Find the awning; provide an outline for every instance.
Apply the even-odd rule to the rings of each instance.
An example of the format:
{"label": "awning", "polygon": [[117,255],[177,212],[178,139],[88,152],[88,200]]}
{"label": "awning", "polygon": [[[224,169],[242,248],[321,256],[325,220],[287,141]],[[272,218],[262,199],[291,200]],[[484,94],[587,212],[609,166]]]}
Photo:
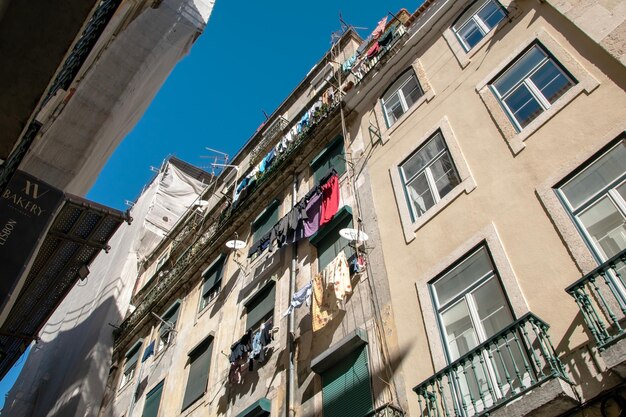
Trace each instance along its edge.
{"label": "awning", "polygon": [[130,221],[129,213],[124,213],[75,196],[65,195],[62,205],[47,231],[42,243],[32,261],[32,265],[25,278],[21,276],[19,293],[0,329],[0,379],[5,375],[31,341],[36,339],[38,333],[59,304],[79,279],[84,279],[89,273],[88,267],[102,250],[109,250],[108,241],[124,221]]}

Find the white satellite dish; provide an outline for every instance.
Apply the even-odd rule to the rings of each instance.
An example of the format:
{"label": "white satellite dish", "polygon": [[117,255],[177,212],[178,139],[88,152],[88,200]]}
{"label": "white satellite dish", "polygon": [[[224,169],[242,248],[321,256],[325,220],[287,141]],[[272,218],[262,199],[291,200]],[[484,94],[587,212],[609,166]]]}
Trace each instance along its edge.
{"label": "white satellite dish", "polygon": [[236,250],[244,248],[246,245],[244,241],[238,240],[231,240],[226,242],[226,246],[230,249],[232,249]]}
{"label": "white satellite dish", "polygon": [[353,241],[363,242],[368,240],[369,238],[365,232],[361,231],[356,230],[358,229],[348,228],[344,228],[339,231],[339,234],[344,238],[348,240]]}

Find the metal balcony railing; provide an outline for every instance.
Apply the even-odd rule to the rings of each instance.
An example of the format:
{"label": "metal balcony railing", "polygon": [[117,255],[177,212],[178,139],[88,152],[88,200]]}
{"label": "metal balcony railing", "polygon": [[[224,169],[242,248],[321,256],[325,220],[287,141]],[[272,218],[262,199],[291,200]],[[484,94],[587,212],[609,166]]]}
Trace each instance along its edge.
{"label": "metal balcony railing", "polygon": [[365,415],[365,417],[405,417],[405,412],[396,406],[392,404],[385,404],[385,405],[378,407],[371,412]]}
{"label": "metal balcony railing", "polygon": [[547,333],[549,326],[543,321],[531,313],[527,313],[489,339],[461,357],[417,386],[412,389],[417,393],[422,416],[439,417],[485,415],[528,391],[539,384],[551,378],[557,377],[569,382],[565,369],[557,356]]}
{"label": "metal balcony railing", "polygon": [[626,287],[625,283],[626,275],[626,249],[611,258],[570,286],[566,290],[575,300],[581,312],[587,327],[595,339],[600,350],[604,350],[606,347],[626,334],[624,323],[626,316]]}
{"label": "metal balcony railing", "polygon": [[400,44],[399,41],[404,38],[404,36],[407,32],[403,24],[397,24],[389,29],[391,38],[390,42],[384,46],[381,46],[380,52],[371,58],[365,58],[358,62],[351,70],[356,80],[355,84],[360,83],[367,75],[371,71],[375,68],[388,60],[392,56],[391,51],[396,51],[400,48],[395,48],[395,46]]}

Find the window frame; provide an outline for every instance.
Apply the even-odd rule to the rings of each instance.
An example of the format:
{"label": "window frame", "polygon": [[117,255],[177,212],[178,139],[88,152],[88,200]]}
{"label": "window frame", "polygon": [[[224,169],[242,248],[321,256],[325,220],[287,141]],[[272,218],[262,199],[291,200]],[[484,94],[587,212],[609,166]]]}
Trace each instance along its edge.
{"label": "window frame", "polygon": [[[480,46],[482,40],[484,40],[490,33],[495,31],[500,23],[507,18],[508,12],[498,0],[476,0],[462,11],[450,27],[455,36],[465,52],[466,53],[470,52],[471,50]],[[487,5],[489,3],[493,3],[502,13],[502,18],[497,22],[495,26],[488,28],[484,21],[478,15]],[[471,20],[475,23],[482,35],[481,39],[476,44],[471,47],[467,44],[465,40],[459,33],[462,29],[470,23]],[[459,24],[460,20],[464,15],[473,5],[479,1],[483,1],[483,4],[470,16],[459,25]],[[454,26],[460,25],[458,29]]]}
{"label": "window frame", "polygon": [[[170,305],[160,317],[162,319],[167,322],[172,324],[171,328],[167,329],[164,329],[165,323],[159,321],[160,324],[157,330],[157,337],[155,349],[155,353],[158,353],[164,350],[169,346],[176,331],[176,326],[180,317],[180,312],[182,305],[181,300],[177,300]],[[174,315],[177,317],[173,323],[168,320]]]}
{"label": "window frame", "polygon": [[[437,130],[435,133],[411,153],[398,167],[399,173],[403,184],[404,192],[411,217],[411,221],[414,222],[428,212],[432,208],[438,204],[442,199],[461,183],[460,176],[441,130]],[[441,195],[437,187],[431,167],[446,154],[452,164],[452,168],[456,176],[457,183],[445,195]],[[416,209],[414,200],[410,197],[408,185],[423,173],[429,189],[434,201],[432,206],[428,208],[419,216]],[[419,153],[424,150],[431,142],[435,140],[438,135],[441,139],[445,148],[441,150],[432,158],[419,170],[409,178],[407,178],[403,166]]]}
{"label": "window frame", "polygon": [[[140,339],[130,347],[126,352],[124,356],[124,364],[122,368],[122,375],[120,381],[120,390],[126,386],[134,379],[136,372],[137,367],[140,360],[140,354],[142,349],[143,343],[143,339]],[[134,361],[132,368],[127,369],[128,360],[132,358]]]}
{"label": "window frame", "polygon": [[[246,311],[246,316],[245,331],[251,330],[253,331],[257,330],[260,326],[274,316],[276,309],[276,303],[277,283],[275,279],[270,279],[266,282],[261,287],[243,303]],[[272,294],[273,296],[273,307],[254,322],[250,322],[249,318],[251,310],[250,306],[253,304],[257,306]]]}
{"label": "window frame", "polygon": [[[380,101],[382,112],[385,122],[387,128],[390,128],[401,120],[402,116],[408,113],[410,109],[419,105],[421,98],[425,96],[426,93],[419,78],[416,73],[413,67],[409,67],[405,71],[392,81],[380,97]],[[399,100],[402,110],[402,114],[391,123],[390,124],[389,114],[386,105],[395,95],[398,95]],[[414,102],[410,106],[407,104],[403,89],[412,79],[415,79],[419,93]],[[391,87],[404,77],[408,75],[409,75],[405,81],[400,85],[390,94],[389,94]],[[389,97],[385,101],[385,96]]]}
{"label": "window frame", "polygon": [[[489,87],[511,121],[518,133],[522,131],[542,114],[552,108],[557,101],[578,83],[578,82],[556,58],[538,41],[530,45],[507,66],[489,83]],[[569,84],[568,88],[551,103],[543,94],[539,88],[531,78],[549,62],[565,77]],[[509,97],[519,90],[523,85],[541,108],[541,112],[522,127],[520,121],[515,117],[514,113],[506,102]],[[503,93],[496,88],[495,84],[520,62],[527,55],[534,49],[539,51],[544,55],[543,59],[532,67],[520,80],[516,80],[509,90]]]}
{"label": "window frame", "polygon": [[[201,281],[199,293],[198,313],[204,311],[211,303],[211,302],[217,298],[221,290],[225,267],[226,267],[226,257],[224,254],[220,254],[201,274]],[[217,268],[219,268],[218,278],[215,279],[215,282],[210,289],[205,291],[204,287],[209,279],[207,276]]]}

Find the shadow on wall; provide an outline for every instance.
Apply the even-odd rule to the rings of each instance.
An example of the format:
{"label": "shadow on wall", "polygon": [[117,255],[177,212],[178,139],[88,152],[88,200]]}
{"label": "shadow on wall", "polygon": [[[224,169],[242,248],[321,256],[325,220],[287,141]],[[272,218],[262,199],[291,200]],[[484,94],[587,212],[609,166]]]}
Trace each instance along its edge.
{"label": "shadow on wall", "polygon": [[[61,321],[49,321],[41,335],[44,340],[34,345],[20,376],[7,396],[7,400],[2,413],[3,417],[45,416],[54,417],[95,416],[98,412],[105,389],[106,379],[111,362],[113,339],[112,334],[113,328],[106,323],[118,323],[123,319],[113,296],[109,295],[83,318],[83,311],[88,311],[93,301],[89,300],[76,308],[67,311]],[[54,330],[65,327],[69,330]]]}

